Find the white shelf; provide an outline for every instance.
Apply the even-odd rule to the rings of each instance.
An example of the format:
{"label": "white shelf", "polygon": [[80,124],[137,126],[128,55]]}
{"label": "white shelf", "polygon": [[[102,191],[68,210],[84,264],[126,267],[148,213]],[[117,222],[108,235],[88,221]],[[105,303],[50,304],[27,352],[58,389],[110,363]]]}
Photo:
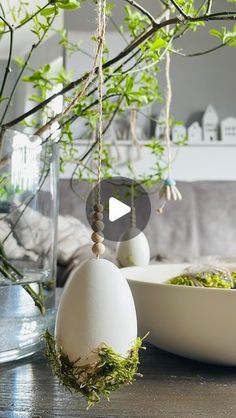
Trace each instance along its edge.
{"label": "white shelf", "polygon": [[[173,165],[173,174],[176,180],[190,181],[205,180],[236,180],[236,144],[211,144],[194,144],[182,146],[172,146],[172,153],[174,158]],[[153,174],[153,168],[156,161],[155,156],[151,153],[151,149],[144,146],[138,150],[131,146],[130,141],[121,141],[118,142],[118,147],[112,145],[111,151],[115,161],[119,161],[119,165],[115,167],[121,176],[129,176],[129,172],[127,166],[127,160],[132,160],[134,170],[137,176],[144,175]],[[78,155],[80,156],[87,151],[89,147],[95,141],[82,139],[75,142],[78,147]],[[70,178],[75,165],[67,165],[65,173],[61,176],[64,178]],[[148,144],[149,141],[142,141],[141,145]]]}
{"label": "white shelf", "polygon": [[[216,141],[218,142],[203,143],[205,142],[193,144],[195,143],[191,143],[184,145],[176,145],[172,143],[172,147],[180,148],[196,147],[200,147],[204,148],[209,147],[236,147],[236,142],[234,143],[224,143],[220,141]],[[91,144],[91,146],[94,141],[95,140],[85,139],[79,139],[75,141],[75,145],[78,146],[83,146]],[[131,140],[117,140],[116,144],[120,146],[132,146],[132,144]],[[140,145],[144,145],[143,146],[152,142],[148,140],[142,140],[144,141],[139,141]],[[165,145],[164,141],[162,145]]]}

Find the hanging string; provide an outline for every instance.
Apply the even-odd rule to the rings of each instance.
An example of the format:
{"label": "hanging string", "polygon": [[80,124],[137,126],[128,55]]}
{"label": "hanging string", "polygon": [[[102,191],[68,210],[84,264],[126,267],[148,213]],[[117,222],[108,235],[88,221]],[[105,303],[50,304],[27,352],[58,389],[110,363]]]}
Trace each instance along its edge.
{"label": "hanging string", "polygon": [[[132,145],[133,148],[134,146],[137,150],[137,159],[140,159],[141,157],[141,145],[138,138],[136,133],[137,125],[137,110],[135,109],[131,109],[130,114],[130,130]],[[132,158],[133,160],[133,157]]]}
{"label": "hanging string", "polygon": [[100,204],[100,197],[101,187],[100,189],[102,162],[102,147],[103,125],[103,55],[105,40],[106,15],[105,11],[106,7],[106,0],[98,0],[98,21],[97,40],[99,48],[98,47],[99,52],[98,63],[98,126],[97,130],[98,148],[98,163],[97,186],[98,191],[97,196],[97,203]]}
{"label": "hanging string", "polygon": [[168,173],[168,177],[170,177],[172,168],[172,156],[171,149],[170,128],[170,110],[172,95],[172,89],[170,75],[170,53],[168,50],[166,53],[165,79],[166,77],[166,94],[165,115],[165,133],[166,139],[167,155]]}
{"label": "hanging string", "polygon": [[92,247],[92,251],[98,259],[105,251],[105,247],[103,243],[104,239],[102,232],[104,230],[103,215],[103,206],[101,203],[101,188],[102,166],[102,158],[103,126],[103,56],[105,40],[106,18],[106,0],[98,0],[97,5],[97,18],[98,22],[97,37],[98,63],[98,121],[97,130],[98,152],[97,186],[96,189],[96,202],[94,206],[94,211],[93,215],[94,221],[92,225],[93,232],[91,238],[94,243]]}
{"label": "hanging string", "polygon": [[[167,162],[167,177],[164,181],[160,190],[159,197],[164,200],[161,205],[157,210],[158,213],[162,213],[167,201],[174,200],[182,200],[182,196],[180,192],[176,186],[176,183],[172,176],[172,156],[171,147],[170,124],[170,111],[172,96],[172,89],[170,73],[170,53],[168,50],[166,53],[165,71],[166,87],[165,117],[164,123],[165,125],[165,138],[166,142]],[[170,9],[166,15],[166,19],[170,19]]]}
{"label": "hanging string", "polygon": [[[101,18],[101,27],[97,29],[97,46],[94,59],[92,68],[89,73],[85,77],[84,82],[80,91],[75,95],[67,106],[59,113],[53,117],[46,123],[35,132],[35,136],[36,135],[40,136],[46,131],[54,126],[51,132],[52,134],[56,133],[58,128],[54,124],[67,115],[72,112],[79,102],[80,100],[85,94],[88,88],[93,81],[93,79],[96,74],[96,69],[98,66],[98,62],[100,62],[101,50],[104,46],[104,38],[103,42],[99,40],[98,36],[101,31],[101,40],[103,31],[105,35],[105,19],[102,18],[103,14],[103,9],[105,10],[106,4],[102,4],[107,2],[104,0],[99,0],[97,7],[97,13],[98,23]],[[104,25],[102,28],[102,22],[104,19]]]}

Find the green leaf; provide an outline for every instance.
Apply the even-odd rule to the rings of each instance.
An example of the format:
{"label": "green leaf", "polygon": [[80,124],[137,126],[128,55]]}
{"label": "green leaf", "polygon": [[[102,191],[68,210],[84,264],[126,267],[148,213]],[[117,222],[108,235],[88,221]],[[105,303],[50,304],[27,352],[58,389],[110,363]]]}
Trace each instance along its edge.
{"label": "green leaf", "polygon": [[222,40],[222,36],[223,37],[221,32],[218,30],[214,29],[210,29],[209,31],[210,35],[211,35],[218,38],[218,39]]}
{"label": "green leaf", "polygon": [[44,9],[39,13],[43,16],[50,16],[54,14],[55,14],[56,10],[56,8],[54,7],[49,7]]}
{"label": "green leaf", "polygon": [[21,68],[25,65],[25,62],[23,58],[21,57],[16,57],[15,59],[15,63]]}
{"label": "green leaf", "polygon": [[1,98],[0,96],[0,103],[2,103],[4,101],[9,99],[10,98],[6,96],[2,96]]}
{"label": "green leaf", "polygon": [[29,100],[34,102],[41,103],[42,101],[42,97],[39,96],[35,94],[34,94],[30,96],[29,99]]}
{"label": "green leaf", "polygon": [[57,4],[59,8],[64,9],[71,10],[80,8],[80,3],[76,0],[62,0],[57,3]]}
{"label": "green leaf", "polygon": [[157,38],[152,44],[150,48],[151,51],[155,51],[166,46],[166,42],[165,40],[161,38]]}

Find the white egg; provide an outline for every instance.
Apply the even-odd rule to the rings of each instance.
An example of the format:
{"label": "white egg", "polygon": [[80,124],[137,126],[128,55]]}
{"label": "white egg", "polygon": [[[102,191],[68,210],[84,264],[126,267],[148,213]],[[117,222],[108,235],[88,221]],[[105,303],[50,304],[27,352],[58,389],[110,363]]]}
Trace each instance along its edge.
{"label": "white egg", "polygon": [[122,267],[135,266],[145,266],[149,264],[150,260],[150,248],[146,237],[144,233],[140,231],[138,235],[134,236],[134,231],[131,227],[122,237],[123,240],[118,244],[117,253],[117,258],[120,263]]}
{"label": "white egg", "polygon": [[63,351],[69,356],[70,361],[76,361],[80,358],[77,364],[83,365],[92,362],[97,356],[92,352],[103,343],[105,343],[118,353],[125,357],[134,343],[137,336],[137,321],[135,307],[131,291],[126,280],[121,274],[119,269],[112,263],[104,259],[90,259],[72,272],[67,282],[60,301],[56,321],[55,332],[56,344],[62,347]]}

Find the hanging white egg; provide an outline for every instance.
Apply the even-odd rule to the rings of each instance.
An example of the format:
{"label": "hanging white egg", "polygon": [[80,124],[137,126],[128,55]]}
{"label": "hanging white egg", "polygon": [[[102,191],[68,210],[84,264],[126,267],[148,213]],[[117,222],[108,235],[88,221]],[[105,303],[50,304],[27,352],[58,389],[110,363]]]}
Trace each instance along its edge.
{"label": "hanging white egg", "polygon": [[140,231],[136,236],[134,233],[134,228],[131,228],[126,231],[122,238],[122,241],[118,244],[117,253],[117,258],[120,263],[122,267],[135,266],[145,266],[149,264],[150,260],[150,249],[148,241],[144,233]]}
{"label": "hanging white egg", "polygon": [[68,355],[70,362],[76,362],[76,365],[84,365],[92,362],[97,359],[94,351],[104,343],[113,348],[114,351],[123,356],[127,356],[128,352],[135,342],[137,335],[137,323],[135,307],[133,299],[128,283],[122,276],[118,268],[112,263],[104,259],[90,259],[77,268],[70,276],[66,285],[60,301],[57,316],[55,330],[55,337],[57,346],[62,348],[63,352]]}

